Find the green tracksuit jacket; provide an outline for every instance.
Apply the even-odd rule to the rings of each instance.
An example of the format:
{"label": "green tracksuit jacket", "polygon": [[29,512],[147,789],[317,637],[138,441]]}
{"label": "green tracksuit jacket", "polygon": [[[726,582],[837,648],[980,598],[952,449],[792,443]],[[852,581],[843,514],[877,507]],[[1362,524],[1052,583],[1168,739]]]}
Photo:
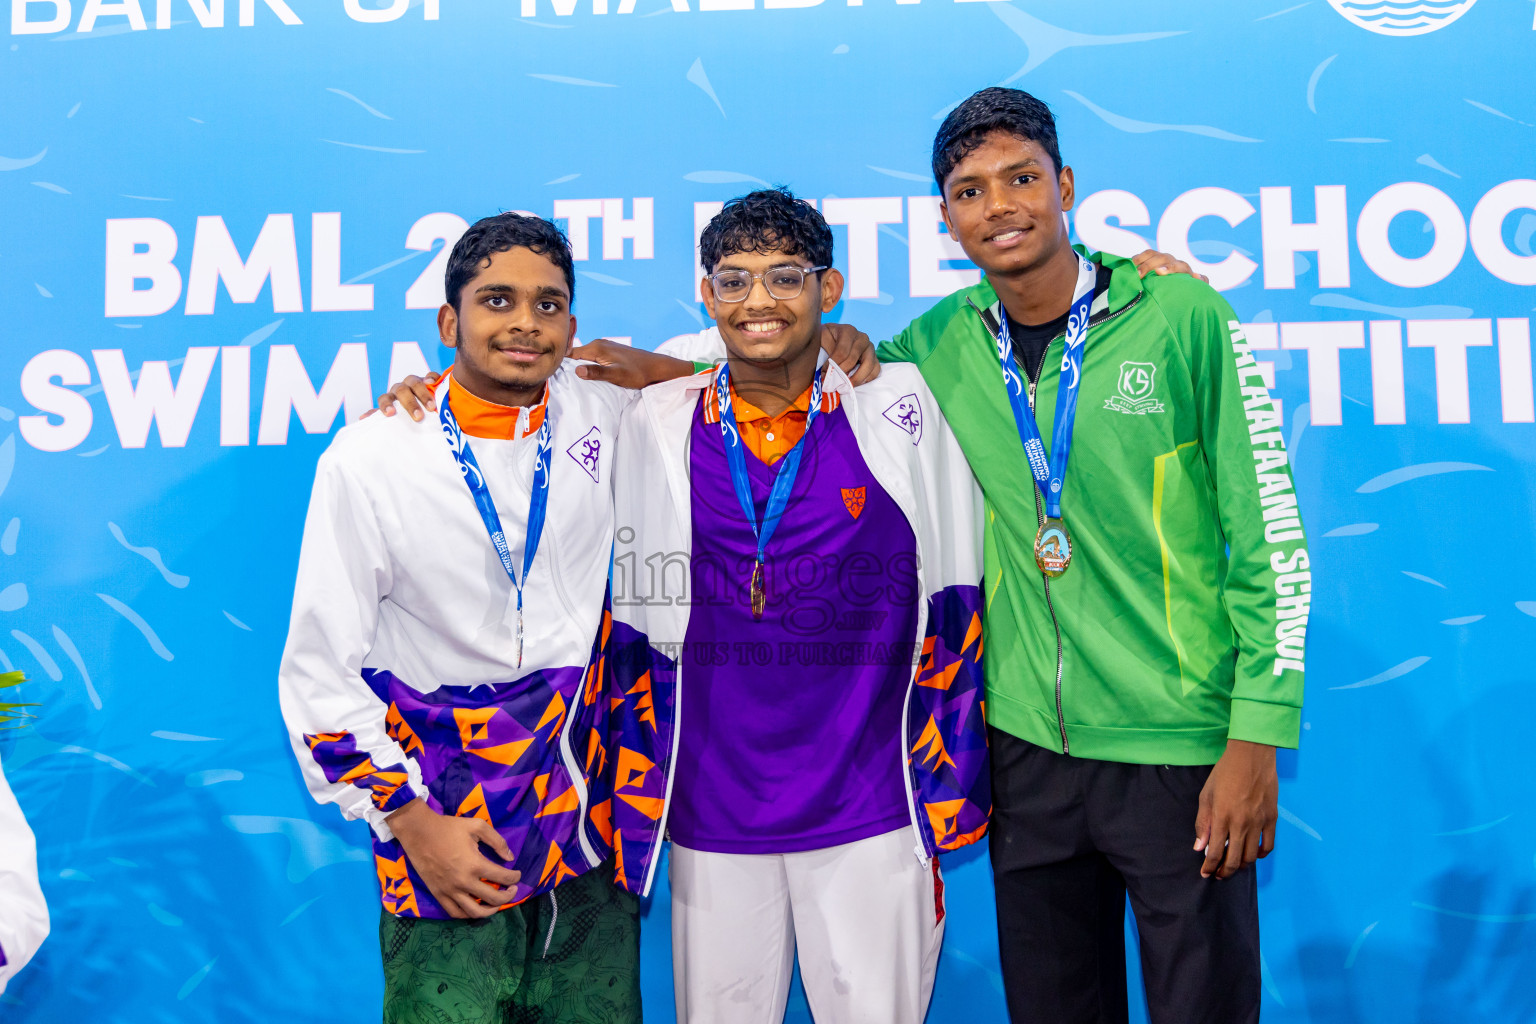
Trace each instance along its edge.
{"label": "green tracksuit jacket", "polygon": [[[1002,305],[986,280],[943,300],[878,350],[881,360],[916,362],[959,440],[985,495],[985,673],[989,724],[1035,744],[1085,758],[1132,763],[1214,764],[1229,738],[1294,748],[1299,741],[1304,635],[1310,600],[1309,561],[1279,419],[1233,310],[1215,290],[1183,274],[1140,278],[1132,262],[1102,253],[1092,258],[1113,272],[1092,306],[1075,426],[1061,505],[1075,551],[1068,573],[1048,583],[1034,564],[1033,541],[1044,510],[1014,423],[993,342]],[[1037,421],[1049,451],[1060,370],[1061,338],[1047,348],[1036,392]]]}

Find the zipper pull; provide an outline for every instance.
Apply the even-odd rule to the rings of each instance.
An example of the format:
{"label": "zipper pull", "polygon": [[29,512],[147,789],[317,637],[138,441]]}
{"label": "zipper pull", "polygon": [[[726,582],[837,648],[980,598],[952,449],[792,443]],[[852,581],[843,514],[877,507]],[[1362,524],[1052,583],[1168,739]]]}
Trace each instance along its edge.
{"label": "zipper pull", "polygon": [[1029,408],[1033,411],[1035,407],[1036,388],[1037,384],[1033,379],[1028,382],[1027,393]]}

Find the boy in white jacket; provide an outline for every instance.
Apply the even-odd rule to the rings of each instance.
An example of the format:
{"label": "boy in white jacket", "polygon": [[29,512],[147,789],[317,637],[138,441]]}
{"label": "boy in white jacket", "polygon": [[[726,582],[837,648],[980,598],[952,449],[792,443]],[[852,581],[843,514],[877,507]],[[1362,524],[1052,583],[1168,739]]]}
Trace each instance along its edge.
{"label": "boy in white jacket", "polygon": [[843,280],[832,264],[832,233],[816,209],[782,190],[766,190],[729,202],[702,237],[703,297],[730,357],[718,368],[652,386],[623,417],[614,472],[618,519],[609,687],[653,716],[655,743],[626,735],[628,760],[616,765],[613,826],[621,883],[648,892],[663,836],[670,833],[675,983],[679,1019],[696,1024],[777,1024],[782,1018],[797,943],[811,1009],[821,1024],[919,1024],[931,993],[945,911],[935,855],[981,838],[990,808],[982,707],[979,501],[968,466],[918,373],[896,365],[856,392],[838,366],[820,358],[819,319],[838,303]]}
{"label": "boy in white jacket", "polygon": [[565,357],[574,328],[572,255],[557,228],[537,218],[504,213],[471,226],[449,258],[439,325],[442,343],[456,350],[454,366],[437,386],[438,415],[423,419],[377,417],[343,428],[320,460],[303,539],[289,636],[279,674],[281,704],[311,794],[372,825],[381,892],[386,1024],[449,1020],[477,1024],[524,1018],[573,1024],[639,1021],[637,899],[614,884],[610,814],[614,716],[600,657],[608,631],[607,592],[613,529],[612,447],[622,412],[634,393],[580,378]]}

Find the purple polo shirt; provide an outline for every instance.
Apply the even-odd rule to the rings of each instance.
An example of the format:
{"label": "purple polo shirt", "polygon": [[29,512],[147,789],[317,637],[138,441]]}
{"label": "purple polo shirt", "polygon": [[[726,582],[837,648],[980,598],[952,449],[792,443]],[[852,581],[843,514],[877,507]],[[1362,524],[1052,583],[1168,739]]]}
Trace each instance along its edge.
{"label": "purple polo shirt", "polygon": [[[910,823],[901,719],[914,659],[919,605],[915,537],[902,511],[878,484],[864,461],[843,408],[817,417],[788,505],[769,546],[768,599],[763,620],[752,619],[748,590],[756,543],[734,491],[718,423],[705,422],[701,403],[691,436],[693,558],[691,571],[694,599],[683,658],[680,736],[669,821],[670,838],[688,849],[730,853],[786,853],[835,846],[899,829]],[[745,460],[761,518],[776,472],[748,451]]]}

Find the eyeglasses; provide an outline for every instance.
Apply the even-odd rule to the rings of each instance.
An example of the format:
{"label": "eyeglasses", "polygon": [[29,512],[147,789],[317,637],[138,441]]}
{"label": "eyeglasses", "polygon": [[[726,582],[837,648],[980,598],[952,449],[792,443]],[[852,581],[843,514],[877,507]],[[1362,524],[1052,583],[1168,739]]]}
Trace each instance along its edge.
{"label": "eyeglasses", "polygon": [[744,270],[727,270],[711,275],[710,280],[717,300],[728,303],[744,301],[751,292],[754,281],[761,279],[770,296],[784,301],[798,297],[803,290],[806,275],[828,269],[825,265],[805,268],[793,264],[771,268],[756,275]]}

